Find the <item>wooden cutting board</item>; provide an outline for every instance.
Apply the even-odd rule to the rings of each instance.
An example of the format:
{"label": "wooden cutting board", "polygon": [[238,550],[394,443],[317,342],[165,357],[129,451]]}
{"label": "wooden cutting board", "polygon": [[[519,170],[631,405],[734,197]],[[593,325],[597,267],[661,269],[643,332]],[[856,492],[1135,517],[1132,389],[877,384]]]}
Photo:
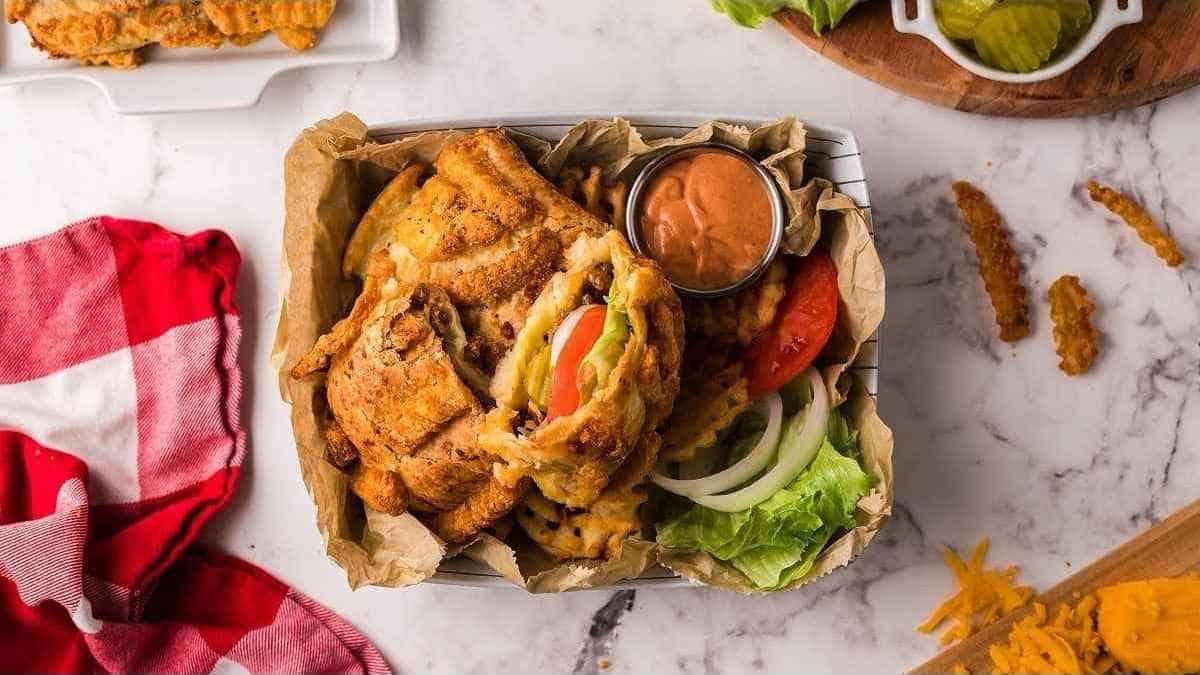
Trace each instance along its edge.
{"label": "wooden cutting board", "polygon": [[819,37],[812,32],[809,18],[791,10],[780,11],[775,18],[798,39],[822,55],[860,75],[899,92],[943,106],[976,113],[1025,117],[1066,117],[1110,112],[1159,100],[1200,83],[1200,2],[1189,0],[1145,0],[1143,22],[1115,29],[1089,57],[1063,76],[1039,83],[1026,85],[1003,84],[980,78],[957,66],[925,38],[894,31],[890,3],[886,0],[871,0],[855,7],[837,28]]}
{"label": "wooden cutting board", "polygon": [[[1161,577],[1172,577],[1200,569],[1200,500],[1176,513],[1042,594],[1036,599],[1052,611],[1063,602],[1074,602],[1078,594],[1087,594],[1101,587],[1121,582]],[[990,672],[992,666],[987,650],[992,643],[1005,641],[1013,624],[1032,610],[1031,606],[1015,612],[947,650],[910,672],[917,675],[949,673],[955,664],[964,664],[972,674]]]}

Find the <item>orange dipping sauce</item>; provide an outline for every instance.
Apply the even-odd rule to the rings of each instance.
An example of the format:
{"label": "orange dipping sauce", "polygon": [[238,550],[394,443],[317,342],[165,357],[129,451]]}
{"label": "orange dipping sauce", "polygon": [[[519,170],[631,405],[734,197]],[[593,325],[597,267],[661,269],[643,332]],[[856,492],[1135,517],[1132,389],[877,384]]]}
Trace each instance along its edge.
{"label": "orange dipping sauce", "polygon": [[732,154],[714,150],[688,155],[667,164],[653,174],[642,200],[637,226],[638,234],[646,253],[660,263],[670,280],[686,288],[701,291],[720,289],[734,284],[751,274],[763,259],[770,245],[774,226],[773,211],[768,190],[759,174],[744,160]]}

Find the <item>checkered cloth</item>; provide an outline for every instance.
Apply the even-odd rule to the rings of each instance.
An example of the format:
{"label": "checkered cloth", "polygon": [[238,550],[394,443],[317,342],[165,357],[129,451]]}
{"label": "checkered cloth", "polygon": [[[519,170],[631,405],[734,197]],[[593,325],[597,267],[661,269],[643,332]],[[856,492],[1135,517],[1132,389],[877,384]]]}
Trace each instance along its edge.
{"label": "checkered cloth", "polygon": [[381,655],[360,633],[333,613],[251,565],[193,544],[202,526],[230,500],[244,456],[245,436],[237,416],[242,380],[236,359],[241,327],[233,296],[240,257],[229,237],[214,230],[183,238],[152,224],[103,217],[77,223],[49,236],[0,250],[0,671],[237,672],[388,672]]}

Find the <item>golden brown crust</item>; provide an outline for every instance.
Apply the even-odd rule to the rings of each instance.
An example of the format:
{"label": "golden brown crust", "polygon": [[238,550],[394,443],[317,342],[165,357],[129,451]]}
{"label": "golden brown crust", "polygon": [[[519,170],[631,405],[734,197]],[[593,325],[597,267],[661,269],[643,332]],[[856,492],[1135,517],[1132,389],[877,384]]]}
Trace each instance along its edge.
{"label": "golden brown crust", "polygon": [[1049,301],[1056,351],[1060,358],[1059,368],[1069,375],[1078,375],[1087,372],[1098,353],[1098,334],[1090,320],[1090,316],[1095,307],[1077,276],[1065,275],[1054,282],[1049,289],[1047,295]]}
{"label": "golden brown crust", "polygon": [[979,270],[994,308],[996,321],[1000,328],[1000,339],[1014,343],[1031,332],[1026,290],[1020,281],[1020,263],[998,214],[985,194],[966,181],[957,181],[952,185],[957,204],[975,247],[979,263]]}
{"label": "golden brown crust", "polygon": [[494,458],[486,455],[477,446],[478,433],[483,419],[482,414],[477,413],[458,418],[447,430],[410,455],[399,459],[398,471],[410,492],[411,506],[414,511],[433,513],[453,509],[463,502],[489,479]]}
{"label": "golden brown crust", "polygon": [[395,229],[419,188],[420,179],[428,170],[428,166],[423,164],[413,164],[400,171],[374,200],[355,228],[343,257],[343,274],[347,276],[355,275],[364,276],[370,257],[396,239]]}
{"label": "golden brown crust", "polygon": [[479,131],[447,145],[436,161],[438,173],[460,186],[471,201],[492,212],[503,222],[523,222],[528,226],[542,226],[558,234],[564,250],[581,234],[600,235],[608,229],[603,222],[591,215],[531,167],[521,151],[500,129]]}
{"label": "golden brown crust", "polygon": [[358,459],[358,450],[342,430],[336,419],[328,420],[324,433],[327,444],[326,453],[326,460],[340,469],[349,469]]}
{"label": "golden brown crust", "polygon": [[1170,267],[1176,267],[1183,263],[1184,257],[1173,238],[1166,232],[1160,229],[1149,214],[1130,197],[1118,191],[1100,185],[1095,181],[1089,181],[1087,185],[1090,198],[1106,207],[1110,212],[1119,217],[1135,230],[1140,239],[1154,250],[1156,254]]}
{"label": "golden brown crust", "polygon": [[[331,435],[331,458],[358,456],[361,478],[353,484],[373,503],[394,509],[396,490],[403,488],[405,504],[446,541],[465,543],[507,513],[533,482],[525,473],[534,473],[578,504],[595,502],[605,489],[624,492],[602,503],[584,527],[591,551],[614,552],[636,524],[636,510],[646,496],[632,492],[654,465],[660,442],[652,427],[667,416],[677,391],[684,322],[678,299],[654,263],[637,260],[615,232],[601,247],[620,247],[629,278],[626,289],[636,355],[622,359],[594,399],[603,401],[571,423],[569,433],[553,442],[548,465],[508,467],[480,437],[483,403],[490,400],[486,374],[513,345],[549,278],[568,266],[563,252],[584,234],[594,238],[607,229],[601,221],[563,195],[531,167],[515,144],[500,130],[486,130],[447,143],[436,160],[437,174],[419,186],[422,167],[408,167],[383,191],[361,221],[343,259],[344,272],[364,275],[364,289],[351,311],[292,371],[296,377],[327,367],[326,396],[337,425]],[[583,198],[596,202],[594,179]],[[579,271],[595,286],[595,268]]]}
{"label": "golden brown crust", "polygon": [[59,0],[53,3],[39,2],[16,3],[5,7],[9,21],[19,19],[25,23],[36,46],[44,50],[54,57],[73,57],[88,65],[109,65],[122,68],[134,67],[142,61],[138,49],[157,42],[169,47],[218,47],[225,39],[208,20],[199,6],[189,2],[170,2],[150,0],[115,0],[108,2],[93,0]]}
{"label": "golden brown crust", "polygon": [[550,230],[534,229],[503,240],[494,245],[451,260],[430,265],[429,283],[443,288],[456,304],[475,305],[491,305],[510,297],[514,293],[530,285],[541,286],[554,272],[562,259],[562,251],[559,239]]}
{"label": "golden brown crust", "polygon": [[313,348],[293,366],[290,373],[293,378],[301,378],[328,368],[332,356],[345,349],[357,338],[364,322],[380,302],[383,289],[397,268],[385,251],[372,256],[368,263],[363,288],[356,300],[349,315],[335,324],[329,332],[319,337]]}
{"label": "golden brown crust", "polygon": [[261,32],[290,27],[317,29],[324,27],[328,22],[336,6],[336,0],[203,0],[203,10],[221,32],[227,35]]}
{"label": "golden brown crust", "polygon": [[480,406],[472,391],[460,378],[440,336],[432,329],[427,316],[411,307],[408,295],[400,294],[384,300],[364,324],[358,337],[348,348],[335,354],[327,378],[327,395],[331,409],[346,434],[359,450],[365,462],[392,470],[397,470],[399,458],[413,453],[454,420],[466,414],[480,411]]}
{"label": "golden brown crust", "polygon": [[526,479],[511,484],[492,478],[461,504],[452,510],[437,514],[430,522],[431,529],[442,538],[453,543],[463,543],[472,539],[486,527],[508,513],[515,505],[528,488],[530,482]]}
{"label": "golden brown crust", "polygon": [[467,251],[495,243],[504,233],[514,230],[521,222],[506,222],[471,201],[459,187],[443,177],[435,175],[413,197],[410,208],[405,209],[396,226],[396,239],[405,245],[418,260],[429,262],[445,261]]}
{"label": "golden brown crust", "polygon": [[374,468],[365,464],[358,464],[351,479],[351,488],[367,507],[375,511],[392,515],[401,515],[407,509],[407,491],[399,474]]}
{"label": "golden brown crust", "polygon": [[393,257],[406,259],[426,281],[445,290],[456,305],[492,307],[511,298],[518,290],[540,286],[560,267],[564,250],[581,233],[600,234],[606,227],[564,195],[531,167],[518,147],[501,130],[482,130],[447,143],[436,160],[437,175],[426,181],[388,231],[387,241],[400,245],[393,249]]}
{"label": "golden brown crust", "polygon": [[600,496],[592,506],[582,511],[572,510],[555,503],[536,493],[527,496],[525,504],[517,510],[516,520],[524,532],[543,549],[559,560],[610,558],[619,557],[625,539],[639,527],[637,510],[647,497],[642,493],[631,491],[620,493],[606,493]]}
{"label": "golden brown crust", "polygon": [[266,32],[257,32],[255,33],[249,33],[233,35],[228,36],[229,42],[237,46],[242,47],[248,46],[257,42],[266,36]]}
{"label": "golden brown crust", "polygon": [[315,29],[296,27],[280,27],[273,31],[281,44],[294,51],[303,51],[315,46],[317,39],[318,33]]}
{"label": "golden brown crust", "polygon": [[144,61],[143,50],[135,48],[135,50],[112,52],[93,55],[83,55],[78,57],[80,64],[86,66],[105,66],[120,69],[132,69],[141,65]]}
{"label": "golden brown crust", "polygon": [[27,27],[35,45],[55,58],[76,58],[86,65],[106,65],[119,68],[133,68],[141,63],[140,48],[156,43],[166,47],[220,47],[227,39],[240,46],[254,42],[266,32],[275,31],[282,43],[294,50],[308,49],[316,43],[316,30],[327,24],[335,5],[335,0],[206,0],[202,3],[195,0],[5,0],[5,17],[10,22],[22,21]]}
{"label": "golden brown crust", "polygon": [[587,510],[572,509],[553,502],[536,491],[530,491],[515,512],[518,524],[533,541],[559,560],[609,558],[619,557],[625,540],[641,527],[637,509],[648,499],[644,490],[626,487],[606,489]]}

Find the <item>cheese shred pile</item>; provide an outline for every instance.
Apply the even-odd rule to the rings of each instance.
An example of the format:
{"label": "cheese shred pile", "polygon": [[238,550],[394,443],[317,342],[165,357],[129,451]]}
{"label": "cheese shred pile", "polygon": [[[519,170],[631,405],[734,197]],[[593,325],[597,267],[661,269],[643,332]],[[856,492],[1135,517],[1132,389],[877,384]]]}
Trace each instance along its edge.
{"label": "cheese shred pile", "polygon": [[939,644],[946,645],[963,640],[1007,614],[1026,605],[1035,593],[1031,587],[1013,585],[1018,570],[1014,565],[1002,570],[983,568],[990,541],[984,537],[975,547],[969,563],[965,563],[951,548],[943,549],[943,559],[954,575],[959,587],[958,592],[939,606],[917,630],[922,633],[932,633],[948,620],[952,620],[956,623],[941,635]]}
{"label": "cheese shred pile", "polygon": [[1073,607],[1059,606],[1057,615],[1049,622],[1046,606],[1040,603],[1034,603],[1033,610],[1014,625],[1008,637],[1008,644],[999,643],[989,646],[989,653],[996,673],[1044,673],[1083,674],[1106,673],[1116,665],[1114,659],[1103,652],[1103,641],[1097,629],[1095,613],[1097,605],[1096,596],[1086,595]]}

